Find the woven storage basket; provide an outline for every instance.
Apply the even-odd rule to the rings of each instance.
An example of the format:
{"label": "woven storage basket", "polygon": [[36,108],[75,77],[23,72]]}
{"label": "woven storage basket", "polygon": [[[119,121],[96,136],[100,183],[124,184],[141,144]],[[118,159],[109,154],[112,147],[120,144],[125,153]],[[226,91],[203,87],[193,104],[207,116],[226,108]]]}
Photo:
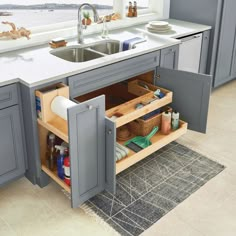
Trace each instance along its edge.
{"label": "woven storage basket", "polygon": [[[162,113],[159,114],[155,115],[152,117],[146,120],[139,118],[129,123],[129,128],[132,133],[136,135],[145,136],[149,134],[152,130],[154,126],[158,126],[160,130],[161,125],[161,121]],[[166,107],[166,108],[162,110],[162,112],[167,111],[171,111],[173,110],[169,107]]]}

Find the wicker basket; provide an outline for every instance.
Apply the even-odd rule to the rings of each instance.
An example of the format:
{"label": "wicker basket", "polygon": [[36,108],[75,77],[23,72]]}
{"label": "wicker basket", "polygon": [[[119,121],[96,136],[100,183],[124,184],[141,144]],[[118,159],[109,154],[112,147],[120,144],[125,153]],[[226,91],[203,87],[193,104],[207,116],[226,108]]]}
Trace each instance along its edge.
{"label": "wicker basket", "polygon": [[[146,120],[144,120],[140,118],[133,121],[129,123],[129,128],[132,133],[136,135],[145,136],[149,134],[152,130],[154,126],[158,126],[160,130],[161,124],[161,119],[162,113],[155,115],[152,117]],[[162,110],[162,112],[167,111],[171,111],[173,110],[169,107],[166,107],[166,108]]]}

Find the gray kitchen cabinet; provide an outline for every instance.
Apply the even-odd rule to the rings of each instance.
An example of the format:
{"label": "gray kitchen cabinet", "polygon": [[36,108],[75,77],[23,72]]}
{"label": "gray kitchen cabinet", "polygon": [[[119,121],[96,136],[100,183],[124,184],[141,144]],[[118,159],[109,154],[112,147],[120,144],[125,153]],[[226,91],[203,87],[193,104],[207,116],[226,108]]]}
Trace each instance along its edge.
{"label": "gray kitchen cabinet", "polygon": [[178,65],[179,49],[179,45],[175,45],[167,48],[161,49],[161,56],[160,63],[160,67],[169,69],[173,69],[177,70],[178,69]]}
{"label": "gray kitchen cabinet", "polygon": [[236,0],[197,0],[199,1],[191,0],[170,0],[170,17],[176,19],[188,21],[212,26],[212,33],[210,39],[209,45],[209,49],[207,67],[207,73],[213,75],[213,87],[219,86],[235,78],[236,76],[234,72],[235,56],[234,52],[235,47],[236,17],[235,13],[236,5]]}
{"label": "gray kitchen cabinet", "polygon": [[234,0],[227,0],[229,1],[224,1],[222,17],[222,21],[221,22],[219,42],[218,53],[216,61],[216,71],[215,75],[214,86],[217,86],[222,84],[231,80],[234,75],[233,70],[234,61],[235,57],[234,55],[235,51],[234,52],[236,33],[236,16],[235,12],[236,6],[236,1]]}
{"label": "gray kitchen cabinet", "polygon": [[21,125],[19,108],[18,104],[10,107],[0,110],[0,186],[8,182],[24,175],[25,171],[25,157],[23,139],[22,125]]}
{"label": "gray kitchen cabinet", "polygon": [[[200,132],[205,132],[206,128],[209,100],[211,88],[211,76],[192,73],[159,67],[160,52],[154,52],[144,55],[146,59],[153,63],[147,65],[145,60],[142,67],[130,61],[142,63],[141,57],[126,60],[118,63],[106,66],[76,75],[68,78],[68,82],[70,89],[70,99],[78,103],[73,107],[68,109],[68,121],[57,118],[47,122],[38,119],[38,128],[40,152],[40,157],[37,161],[42,163],[37,167],[44,173],[55,181],[64,189],[71,194],[71,203],[72,207],[77,207],[90,198],[102,191],[106,190],[112,193],[116,193],[116,175],[138,162],[162,147],[175,140],[187,131],[188,121],[190,129]],[[152,145],[138,152],[130,151],[127,157],[116,162],[116,143],[124,144],[123,142],[117,139],[117,130],[122,127],[151,112],[170,104],[172,101],[173,108],[178,110],[181,114],[181,118],[186,121],[180,121],[180,127],[176,131],[172,131],[169,135],[164,136],[159,132],[152,137]],[[69,143],[70,153],[70,158],[71,186],[66,185],[57,175],[56,171],[52,171],[48,169],[45,163],[46,155],[46,145],[49,130],[61,139]],[[178,50],[178,47],[174,46],[174,52],[167,51],[164,54],[167,60],[167,66],[170,66],[168,57],[173,61]],[[152,101],[154,92],[159,88],[166,95],[161,99]],[[144,107],[137,109],[134,107],[139,103],[145,103]],[[127,65],[122,72],[121,66]],[[175,68],[174,64],[172,63],[171,67]],[[44,178],[39,176],[38,179]]]}

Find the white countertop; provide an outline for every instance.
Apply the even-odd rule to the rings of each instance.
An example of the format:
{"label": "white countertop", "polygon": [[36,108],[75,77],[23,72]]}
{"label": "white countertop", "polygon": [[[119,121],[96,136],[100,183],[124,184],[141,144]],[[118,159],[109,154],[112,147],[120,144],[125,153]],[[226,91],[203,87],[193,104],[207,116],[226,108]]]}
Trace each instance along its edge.
{"label": "white countertop", "polygon": [[[124,36],[125,32],[134,34],[136,36],[140,36],[145,38],[146,42],[141,43],[134,49],[103,57],[83,63],[74,63],[63,60],[54,56],[48,52],[52,49],[45,45],[38,47],[33,47],[29,49],[24,49],[7,53],[0,54],[0,66],[1,70],[0,85],[1,86],[19,81],[31,87],[44,83],[67,77],[73,75],[113,63],[124,60],[157,50],[181,43],[177,38],[200,32],[202,32],[211,28],[210,26],[201,25],[188,22],[180,21],[169,19],[168,22],[172,25],[172,29],[170,32],[163,34],[156,34],[150,33],[145,30],[145,25],[136,26],[131,28],[127,28],[113,31],[110,32],[110,36],[116,38]],[[90,35],[86,43],[92,40],[98,40],[99,36],[94,36],[92,39]],[[72,40],[69,45],[76,44]]]}

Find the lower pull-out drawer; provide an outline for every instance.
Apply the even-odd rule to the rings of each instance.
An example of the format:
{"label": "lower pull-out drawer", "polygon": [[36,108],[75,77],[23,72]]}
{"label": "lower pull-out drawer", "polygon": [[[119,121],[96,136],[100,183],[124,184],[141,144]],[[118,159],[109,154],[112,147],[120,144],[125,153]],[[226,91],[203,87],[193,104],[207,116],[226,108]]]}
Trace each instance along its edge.
{"label": "lower pull-out drawer", "polygon": [[[129,154],[123,159],[117,162],[116,163],[116,174],[120,173],[121,172],[131,166],[140,161],[149,155],[175,140],[187,132],[187,123],[183,121],[179,121],[179,127],[177,130],[173,130],[167,135],[162,134],[160,130],[151,138],[152,145],[151,145],[146,148],[145,148],[138,152],[134,152],[133,150],[129,149]],[[126,141],[116,141],[119,143],[123,145]],[[136,136],[137,135],[133,134],[128,138],[130,139]],[[160,117],[161,119],[161,115],[160,113]]]}

